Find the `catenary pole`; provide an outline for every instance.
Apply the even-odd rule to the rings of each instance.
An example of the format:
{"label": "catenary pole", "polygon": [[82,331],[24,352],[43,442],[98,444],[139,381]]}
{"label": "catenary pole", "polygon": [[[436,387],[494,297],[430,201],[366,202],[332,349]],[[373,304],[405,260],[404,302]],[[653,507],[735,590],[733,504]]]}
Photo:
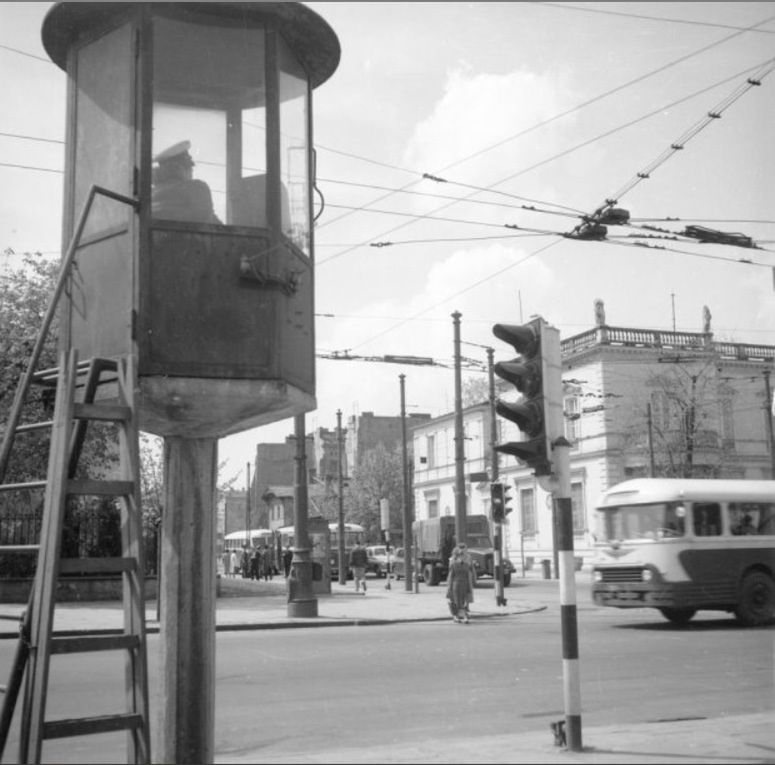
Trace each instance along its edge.
{"label": "catenary pole", "polygon": [[462,405],[461,357],[460,342],[460,323],[461,313],[456,311],[452,314],[454,333],[454,384],[455,406],[455,427],[454,431],[455,453],[455,523],[456,539],[459,544],[466,541],[466,500],[464,474],[465,462],[464,435]]}
{"label": "catenary pole", "polygon": [[408,446],[407,441],[405,390],[405,374],[399,374],[402,435],[402,469],[403,491],[403,529],[404,563],[405,569],[404,576],[406,592],[412,592],[412,556],[413,552],[412,537],[412,525],[413,515],[412,511],[411,490],[409,482]]}
{"label": "catenary pole", "polygon": [[294,417],[295,445],[294,495],[294,540],[293,555],[288,580],[288,595],[287,616],[292,617],[318,617],[318,603],[313,587],[311,548],[308,530],[308,490],[306,460],[306,451],[305,416],[301,414]]}
{"label": "catenary pole", "polygon": [[338,466],[338,567],[339,583],[344,586],[347,581],[347,562],[345,559],[345,534],[343,500],[343,482],[342,459],[342,445],[341,410],[337,410],[337,444]]}
{"label": "catenary pole", "polygon": [[770,449],[771,465],[771,477],[775,480],[775,435],[773,432],[772,394],[770,384],[770,370],[764,370],[765,391],[766,419]]}

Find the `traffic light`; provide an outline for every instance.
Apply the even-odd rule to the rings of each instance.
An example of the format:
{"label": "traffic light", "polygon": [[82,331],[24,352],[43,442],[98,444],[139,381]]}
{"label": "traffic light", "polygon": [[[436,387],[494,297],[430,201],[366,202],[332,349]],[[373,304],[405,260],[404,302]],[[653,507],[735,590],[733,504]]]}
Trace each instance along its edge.
{"label": "traffic light", "polygon": [[552,443],[563,434],[562,395],[559,332],[539,317],[524,325],[495,324],[492,330],[495,337],[510,344],[521,355],[514,359],[493,365],[495,374],[514,385],[522,397],[516,402],[496,401],[496,411],[498,415],[516,424],[526,437],[524,440],[505,443],[495,447],[497,451],[514,456],[533,469],[536,476],[551,475],[552,471]]}
{"label": "traffic light", "polygon": [[504,520],[505,523],[505,516],[512,512],[513,508],[509,507],[509,503],[513,497],[510,497],[508,493],[511,488],[508,484],[504,483],[502,486],[503,510]]}
{"label": "traffic light", "polygon": [[512,499],[508,494],[510,487],[504,483],[494,482],[491,485],[491,514],[493,522],[503,524],[506,520],[506,515],[511,512],[513,508],[509,507],[508,504]]}
{"label": "traffic light", "polygon": [[491,513],[493,522],[498,523],[503,523],[505,516],[505,507],[504,484],[497,482],[493,482],[491,485]]}

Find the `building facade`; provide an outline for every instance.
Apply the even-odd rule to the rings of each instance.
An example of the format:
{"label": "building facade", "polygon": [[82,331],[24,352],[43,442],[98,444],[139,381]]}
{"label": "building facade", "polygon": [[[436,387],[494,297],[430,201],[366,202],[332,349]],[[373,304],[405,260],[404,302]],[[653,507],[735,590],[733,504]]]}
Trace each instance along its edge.
{"label": "building facade", "polygon": [[[775,358],[775,347],[714,341],[708,325],[703,333],[670,332],[613,327],[600,323],[593,329],[562,341],[561,348],[566,438],[571,442],[571,492],[575,549],[580,558],[590,557],[596,534],[595,506],[604,491],[619,482],[636,476],[663,475],[757,479],[775,477],[772,449],[772,416],[769,377]],[[499,455],[499,478],[510,488],[511,508],[504,534],[507,553],[514,563],[527,567],[553,556],[552,497],[540,486],[532,471],[508,455]],[[453,412],[413,428],[415,517],[424,518],[455,513],[455,438]],[[490,402],[464,409],[464,465],[466,514],[489,512],[489,478],[492,474]],[[521,441],[523,436],[515,424],[498,418],[495,442]]]}

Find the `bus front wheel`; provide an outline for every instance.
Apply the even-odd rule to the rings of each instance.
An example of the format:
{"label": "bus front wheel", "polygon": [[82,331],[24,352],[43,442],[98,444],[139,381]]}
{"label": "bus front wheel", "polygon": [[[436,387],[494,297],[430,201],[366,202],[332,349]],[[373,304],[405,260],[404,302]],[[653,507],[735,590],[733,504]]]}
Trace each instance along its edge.
{"label": "bus front wheel", "polygon": [[758,571],[753,571],[746,575],[742,582],[739,602],[735,612],[737,618],[743,625],[751,627],[768,624],[775,619],[775,582],[765,573]]}
{"label": "bus front wheel", "polygon": [[659,609],[663,616],[671,622],[680,625],[687,624],[696,613],[696,609],[686,608],[676,608],[664,607]]}

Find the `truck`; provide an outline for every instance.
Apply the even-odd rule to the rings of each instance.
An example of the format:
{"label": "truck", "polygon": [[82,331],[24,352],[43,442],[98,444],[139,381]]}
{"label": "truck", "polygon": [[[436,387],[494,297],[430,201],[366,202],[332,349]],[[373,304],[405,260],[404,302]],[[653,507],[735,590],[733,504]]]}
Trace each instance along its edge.
{"label": "truck", "polygon": [[[457,543],[454,515],[414,521],[413,526],[418,573],[422,575],[426,584],[436,586],[447,578],[452,551]],[[466,547],[473,563],[476,578],[483,576],[495,577],[494,560],[494,550],[489,519],[486,515],[466,515]],[[504,557],[502,561],[504,586],[509,586],[514,568],[510,561]]]}

